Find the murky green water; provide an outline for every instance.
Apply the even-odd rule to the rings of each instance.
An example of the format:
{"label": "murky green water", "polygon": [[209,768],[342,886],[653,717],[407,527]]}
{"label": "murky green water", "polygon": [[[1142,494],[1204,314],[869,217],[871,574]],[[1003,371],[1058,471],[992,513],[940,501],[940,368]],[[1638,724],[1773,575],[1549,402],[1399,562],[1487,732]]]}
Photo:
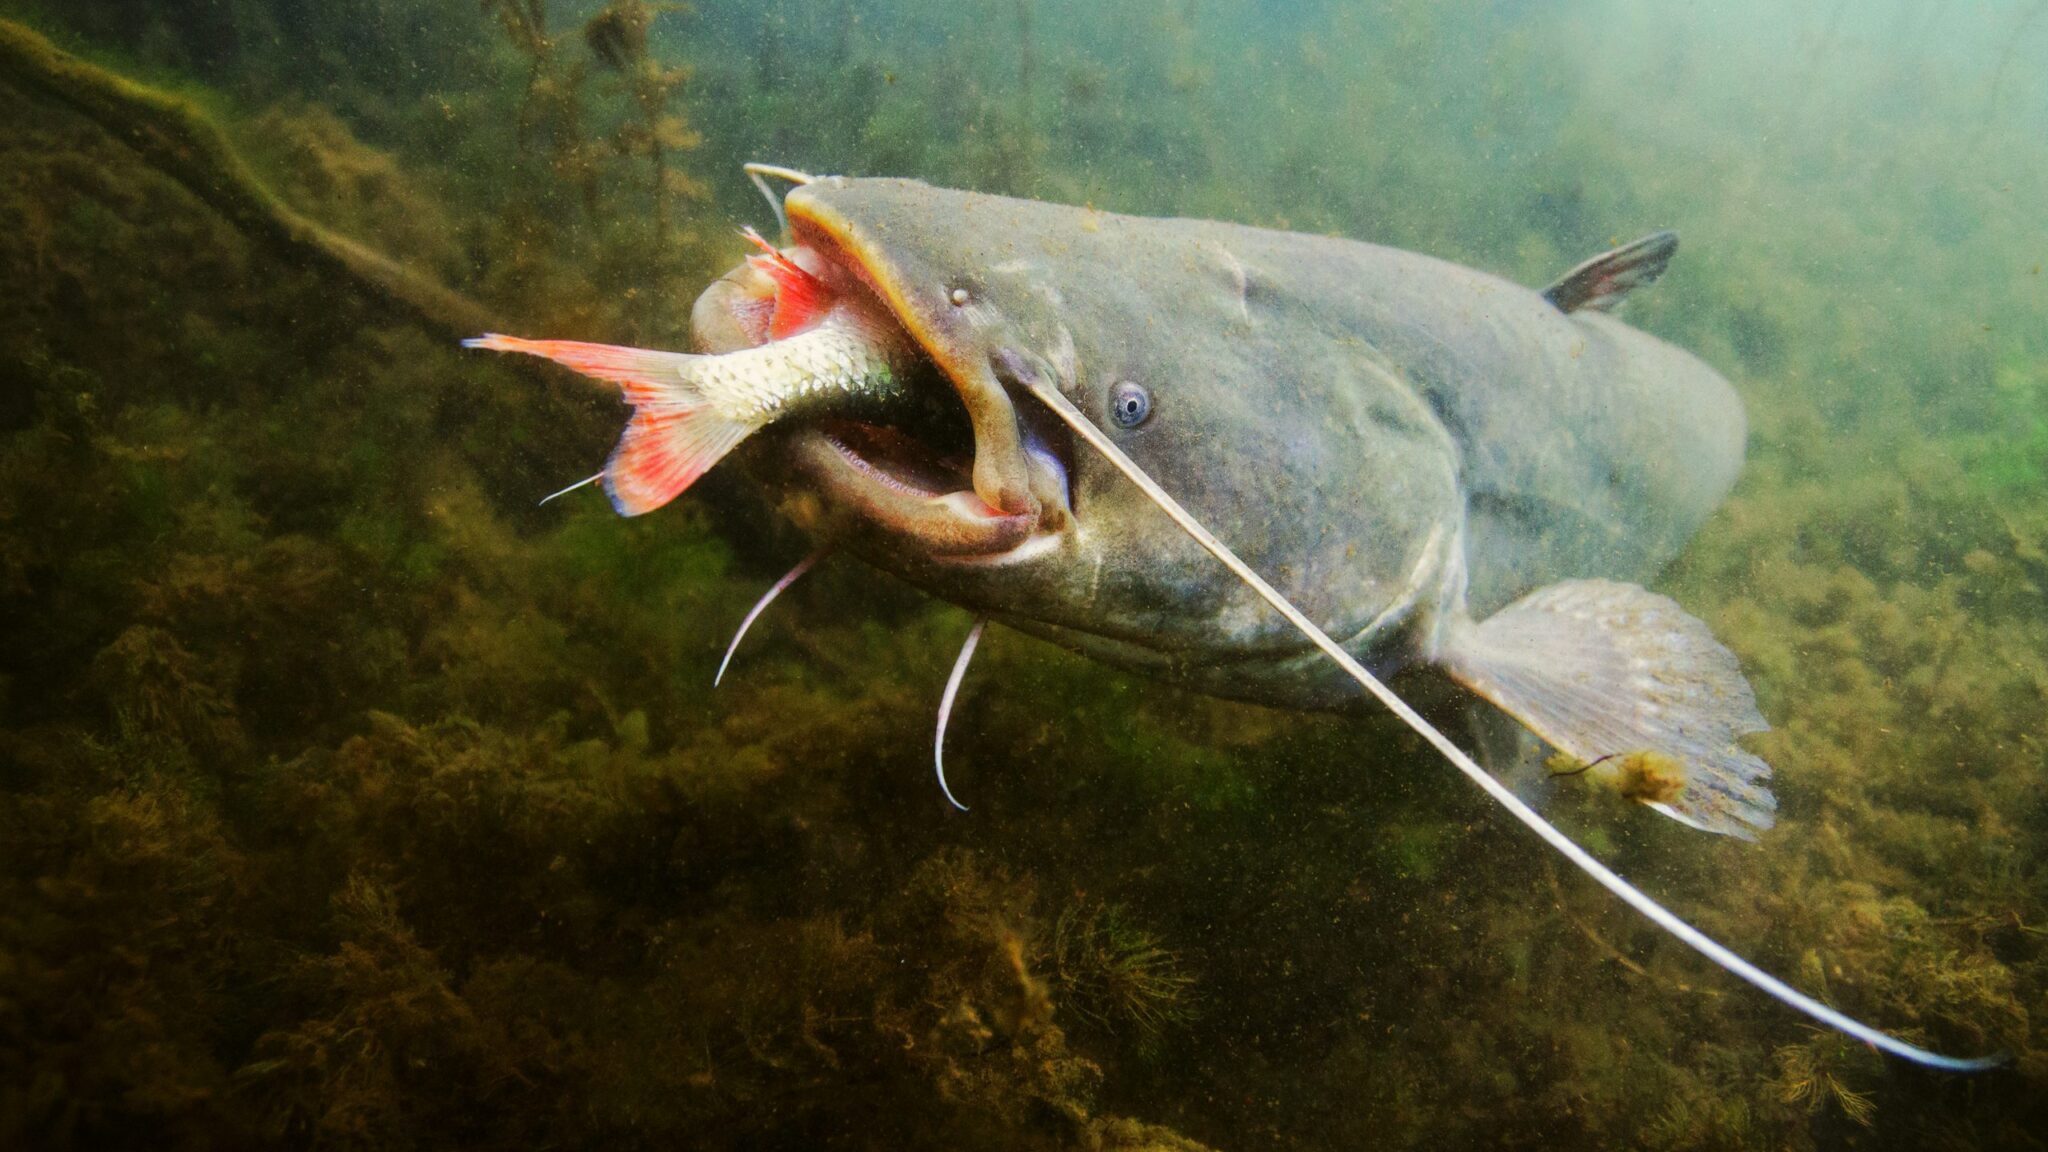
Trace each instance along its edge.
{"label": "murky green water", "polygon": [[[2048,598],[2048,4],[1881,3],[1682,9],[1660,4],[767,3],[347,2],[10,0],[0,50],[0,1145],[28,1148],[316,1146],[697,1148],[2034,1147],[2048,1142]],[[622,520],[594,490],[534,503],[601,464],[625,417],[610,386],[456,347],[480,328],[681,349],[696,293],[750,251],[735,229],[775,224],[738,165],[755,160],[1140,213],[1232,220],[1412,248],[1538,286],[1582,258],[1662,226],[1684,236],[1670,274],[1630,302],[1626,320],[1696,353],[1732,381],[1749,411],[1748,462],[1735,492],[1656,581],[1735,651],[1774,730],[1750,742],[1775,768],[1778,824],[1754,846],[1696,832],[1595,790],[1563,788],[1547,810],[1575,838],[1721,940],[1842,1010],[1942,1052],[2010,1051],[2013,1069],[1968,1080],[1920,1072],[1813,1028],[1669,940],[1571,871],[1394,722],[1231,705],[1109,669],[997,625],[982,641],[947,737],[954,812],[931,778],[932,717],[970,615],[837,554],[764,615],[715,693],[710,679],[738,618],[809,546],[744,467],[719,468],[667,509]],[[1459,705],[1438,693],[1429,705],[1462,740]]]}

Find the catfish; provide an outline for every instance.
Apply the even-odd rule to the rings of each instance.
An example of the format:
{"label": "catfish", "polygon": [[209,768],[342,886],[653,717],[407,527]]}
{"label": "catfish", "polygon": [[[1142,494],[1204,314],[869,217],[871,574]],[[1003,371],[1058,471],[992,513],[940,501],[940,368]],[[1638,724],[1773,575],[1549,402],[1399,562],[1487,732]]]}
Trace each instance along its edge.
{"label": "catfish", "polygon": [[[821,177],[750,165],[797,185],[775,206],[788,244],[712,283],[691,312],[695,357],[732,362],[805,335],[804,322],[766,329],[758,318],[779,309],[783,263],[805,269],[829,290],[825,308],[889,321],[867,338],[915,348],[922,399],[945,392],[953,421],[903,421],[880,393],[763,426],[751,463],[808,531],[978,616],[945,690],[934,751],[942,788],[944,723],[985,621],[996,621],[1105,663],[1216,695],[1298,710],[1388,707],[1505,808],[1604,887],[1719,965],[1804,1014],[1911,1062],[1960,1072],[1990,1068],[2005,1057],[1955,1058],[1920,1048],[1831,1010],[1702,934],[1587,854],[1387,686],[1389,675],[1431,668],[1526,734],[1511,749],[1539,742],[1658,813],[1711,833],[1753,840],[1774,821],[1769,766],[1739,742],[1768,728],[1736,658],[1676,602],[1640,586],[1668,563],[1732,488],[1743,462],[1747,419],[1734,387],[1694,355],[1617,320],[1612,310],[1663,273],[1678,245],[1669,231],[1591,258],[1540,291],[1429,256],[1361,242],[1198,220],[1145,218],[878,178]],[[640,414],[662,373],[620,371],[630,348],[604,361]],[[746,622],[820,557],[815,553],[761,598]]]}

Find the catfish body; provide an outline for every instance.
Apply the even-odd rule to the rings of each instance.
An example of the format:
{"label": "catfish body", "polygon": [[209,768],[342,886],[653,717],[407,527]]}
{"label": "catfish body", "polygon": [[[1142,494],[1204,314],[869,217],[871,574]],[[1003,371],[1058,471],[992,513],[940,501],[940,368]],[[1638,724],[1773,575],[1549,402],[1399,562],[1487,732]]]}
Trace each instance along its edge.
{"label": "catfish body", "polygon": [[[1570,576],[1640,581],[1665,564],[1727,492],[1740,468],[1746,423],[1730,385],[1692,355],[1595,311],[1564,312],[1532,289],[1430,257],[1360,242],[1195,220],[1137,218],[891,180],[826,178],[793,191],[786,203],[795,237],[862,271],[969,398],[1003,388],[1003,365],[1037,364],[1085,411],[1105,415],[1119,385],[1137,384],[1152,400],[1142,424],[1113,431],[1126,451],[1346,648],[1383,671],[1435,657],[1446,615],[1486,616],[1529,590]],[[966,563],[935,560],[917,541],[862,525],[853,534],[871,559],[950,599],[1109,663],[1175,679],[1207,693],[1294,707],[1344,706],[1358,699],[1351,683],[1109,468],[1084,453],[1068,455],[1068,516],[1041,516],[1043,546]]]}
{"label": "catfish body", "polygon": [[[1177,680],[1203,692],[1302,709],[1355,704],[1357,679],[1432,664],[1574,759],[1674,766],[1637,799],[1698,827],[1745,837],[1772,821],[1767,766],[1736,742],[1766,727],[1734,657],[1676,604],[1635,585],[1669,560],[1734,483],[1745,437],[1742,407],[1728,383],[1692,356],[1600,313],[1661,270],[1676,244],[1668,232],[1591,259],[1542,293],[1429,257],[1352,241],[1201,221],[1136,218],[882,179],[808,181],[784,202],[793,247],[756,257],[707,289],[691,312],[698,355],[490,336],[472,344],[541,354],[620,384],[635,414],[601,478],[621,513],[657,508],[755,432],[756,460],[801,520],[936,594],[1109,663]],[[951,418],[919,423],[901,416],[951,389]]]}

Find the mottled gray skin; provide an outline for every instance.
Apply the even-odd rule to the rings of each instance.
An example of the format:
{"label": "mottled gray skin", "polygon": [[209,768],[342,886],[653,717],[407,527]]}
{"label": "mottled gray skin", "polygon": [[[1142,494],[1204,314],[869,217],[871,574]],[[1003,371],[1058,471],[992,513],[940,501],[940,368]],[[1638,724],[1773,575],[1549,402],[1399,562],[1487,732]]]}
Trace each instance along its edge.
{"label": "mottled gray skin", "polygon": [[[1745,415],[1729,383],[1693,356],[1601,313],[1564,314],[1534,291],[1473,269],[1377,245],[1203,221],[1141,218],[936,188],[904,180],[828,178],[795,190],[786,201],[794,236],[857,268],[959,387],[977,428],[976,487],[1003,509],[1036,517],[1027,542],[991,555],[936,556],[917,532],[895,530],[888,516],[833,516],[850,485],[797,433],[788,458],[824,498],[820,526],[846,533],[868,559],[946,598],[1110,664],[1172,679],[1207,693],[1305,709],[1353,703],[1357,688],[1097,455],[1071,443],[1015,383],[1021,373],[1047,376],[1199,519],[1356,655],[1383,672],[1431,659],[1448,623],[1487,615],[1535,587],[1578,576],[1642,582],[1669,561],[1731,487],[1743,458]],[[1109,394],[1119,380],[1148,388],[1153,410],[1141,427],[1122,429],[1109,416]],[[1043,456],[1020,450],[1021,439],[1052,443],[1071,470],[1070,501]]]}

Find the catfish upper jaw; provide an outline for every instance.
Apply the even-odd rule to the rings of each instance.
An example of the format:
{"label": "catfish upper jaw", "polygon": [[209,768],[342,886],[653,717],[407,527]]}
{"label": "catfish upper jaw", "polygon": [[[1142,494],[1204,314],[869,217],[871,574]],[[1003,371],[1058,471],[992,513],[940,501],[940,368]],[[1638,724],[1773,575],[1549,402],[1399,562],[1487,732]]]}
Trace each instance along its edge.
{"label": "catfish upper jaw", "polygon": [[971,476],[973,490],[989,507],[1006,514],[1038,515],[1042,485],[1035,484],[1016,405],[988,365],[986,350],[979,347],[972,323],[956,323],[956,313],[973,314],[973,306],[962,306],[957,295],[948,300],[941,285],[905,283],[902,274],[854,224],[814,199],[794,194],[785,202],[793,241],[819,254],[831,266],[854,277],[885,307],[954,387],[972,426],[975,450]]}
{"label": "catfish upper jaw", "polygon": [[[838,535],[852,536],[869,552],[890,555],[900,570],[926,570],[958,566],[1001,567],[1054,556],[1075,533],[1071,497],[1071,465],[1058,432],[1028,418],[1016,420],[1014,443],[990,445],[976,427],[971,468],[956,459],[934,460],[924,444],[891,428],[843,421],[790,430],[785,459],[796,476],[824,501],[814,518]],[[1010,512],[996,507],[983,494],[984,465],[993,457],[1021,470],[1028,511]]]}
{"label": "catfish upper jaw", "polygon": [[[902,412],[789,424],[767,431],[762,439],[779,442],[774,470],[762,477],[785,488],[786,507],[805,527],[859,542],[866,551],[893,554],[909,568],[932,563],[1000,564],[1040,554],[1070,523],[1067,464],[1038,434],[1022,427],[1007,394],[986,368],[966,378],[934,370],[932,387],[950,386],[960,401],[957,426],[932,427],[930,407],[922,425]],[[760,271],[745,262],[708,287],[692,309],[692,334],[698,351],[717,355],[765,342],[774,288]],[[805,247],[792,251],[842,290],[875,296],[868,275],[841,263],[843,253]]]}
{"label": "catfish upper jaw", "polygon": [[[791,429],[786,438],[786,463],[824,502],[807,518],[827,521],[835,534],[855,536],[871,550],[895,553],[912,566],[933,563],[1001,564],[1046,555],[1071,526],[1070,466],[1052,445],[1060,439],[1029,426],[976,338],[988,335],[971,325],[951,324],[952,303],[929,284],[919,289],[901,282],[852,225],[819,206],[794,198],[788,204],[792,240],[832,271],[852,279],[899,322],[955,391],[972,434],[972,461],[965,468],[919,460],[885,429],[845,424]],[[715,317],[733,309],[723,300],[713,308]]]}

